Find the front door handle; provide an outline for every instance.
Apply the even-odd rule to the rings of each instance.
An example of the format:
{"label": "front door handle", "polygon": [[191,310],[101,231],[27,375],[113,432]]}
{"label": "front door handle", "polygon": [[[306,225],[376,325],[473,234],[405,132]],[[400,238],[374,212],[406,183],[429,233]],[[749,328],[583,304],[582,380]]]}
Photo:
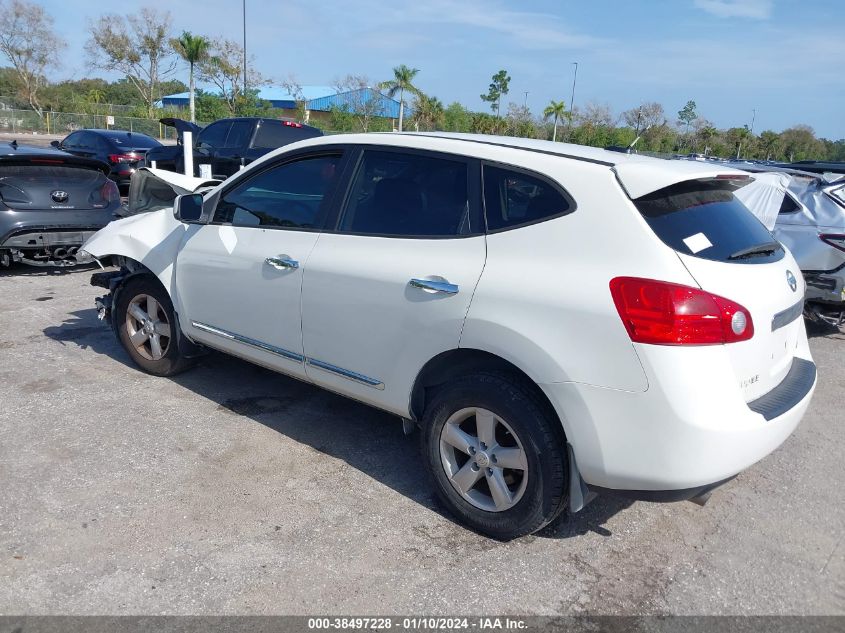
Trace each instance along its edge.
{"label": "front door handle", "polygon": [[278,257],[269,257],[265,259],[265,263],[279,270],[295,269],[299,268],[299,262],[283,255]]}
{"label": "front door handle", "polygon": [[410,286],[432,292],[451,294],[457,294],[459,290],[459,286],[455,284],[452,284],[447,281],[437,281],[413,278],[409,282]]}

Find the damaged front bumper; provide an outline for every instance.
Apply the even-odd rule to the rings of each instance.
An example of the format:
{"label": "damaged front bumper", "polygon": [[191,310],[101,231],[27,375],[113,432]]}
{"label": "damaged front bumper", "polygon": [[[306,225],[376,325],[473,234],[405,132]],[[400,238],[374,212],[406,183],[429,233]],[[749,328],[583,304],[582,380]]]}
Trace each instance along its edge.
{"label": "damaged front bumper", "polygon": [[111,323],[111,318],[114,293],[124,279],[129,273],[124,269],[117,271],[103,271],[92,274],[90,281],[91,286],[100,287],[106,289],[110,292],[102,297],[95,298],[95,303],[98,313],[98,319]]}

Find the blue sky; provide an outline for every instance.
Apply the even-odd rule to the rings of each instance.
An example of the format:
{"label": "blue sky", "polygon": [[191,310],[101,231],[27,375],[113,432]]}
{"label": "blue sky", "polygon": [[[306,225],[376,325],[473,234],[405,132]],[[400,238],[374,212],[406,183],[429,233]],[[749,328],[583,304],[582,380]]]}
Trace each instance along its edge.
{"label": "blue sky", "polygon": [[[579,62],[575,106],[591,102],[606,104],[617,114],[644,101],[659,101],[673,118],[688,99],[696,100],[699,113],[723,128],[749,124],[756,108],[755,131],[783,129],[801,122],[812,126],[821,137],[845,139],[845,84],[839,67],[845,58],[845,39],[842,35],[845,0],[521,0],[416,0],[338,2],[334,0],[247,0],[248,49],[261,73],[278,83],[292,76],[301,84],[329,84],[347,74],[367,75],[375,82],[391,77],[391,68],[402,63],[420,69],[416,85],[446,103],[456,100],[475,110],[489,107],[480,99],[496,70],[507,69],[513,80],[506,101],[522,103],[528,90],[528,106],[537,113],[552,99],[569,101],[575,61]],[[241,40],[241,0],[146,0],[149,5],[171,12],[175,29]],[[56,28],[68,43],[63,65],[52,78],[98,75],[87,68],[83,50],[86,22],[115,6],[98,0],[41,0],[56,20]],[[179,76],[187,82],[187,71],[180,68]]]}

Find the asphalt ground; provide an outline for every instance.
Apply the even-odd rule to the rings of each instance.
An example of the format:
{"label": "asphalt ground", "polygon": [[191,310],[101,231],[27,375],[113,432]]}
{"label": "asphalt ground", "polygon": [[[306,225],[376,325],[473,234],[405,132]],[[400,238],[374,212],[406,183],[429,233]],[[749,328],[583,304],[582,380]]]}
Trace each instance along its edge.
{"label": "asphalt ground", "polygon": [[405,437],[397,418],[221,354],[208,355],[197,368],[174,379],[154,378],[138,371],[97,316],[92,301],[102,290],[88,286],[91,269],[62,271],[19,267],[0,272],[0,614],[814,614],[845,615],[845,426],[845,335],[814,333],[810,343],[821,375],[813,403],[798,430],[773,454],[716,491],[705,508],[690,503],[658,504],[599,498],[578,515],[562,518],[539,534],[504,544],[458,526],[435,502],[423,473],[415,436]]}

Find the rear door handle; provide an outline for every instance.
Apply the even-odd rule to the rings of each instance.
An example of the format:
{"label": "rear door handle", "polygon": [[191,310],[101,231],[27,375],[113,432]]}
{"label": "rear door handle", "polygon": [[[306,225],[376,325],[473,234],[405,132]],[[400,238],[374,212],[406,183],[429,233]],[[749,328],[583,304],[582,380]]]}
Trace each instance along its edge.
{"label": "rear door handle", "polygon": [[459,286],[455,284],[452,284],[447,281],[437,281],[413,278],[409,282],[410,286],[428,291],[449,294],[457,294],[459,290]]}
{"label": "rear door handle", "polygon": [[286,256],[281,256],[277,257],[269,257],[265,259],[265,263],[275,268],[280,270],[295,269],[299,268],[299,262]]}

